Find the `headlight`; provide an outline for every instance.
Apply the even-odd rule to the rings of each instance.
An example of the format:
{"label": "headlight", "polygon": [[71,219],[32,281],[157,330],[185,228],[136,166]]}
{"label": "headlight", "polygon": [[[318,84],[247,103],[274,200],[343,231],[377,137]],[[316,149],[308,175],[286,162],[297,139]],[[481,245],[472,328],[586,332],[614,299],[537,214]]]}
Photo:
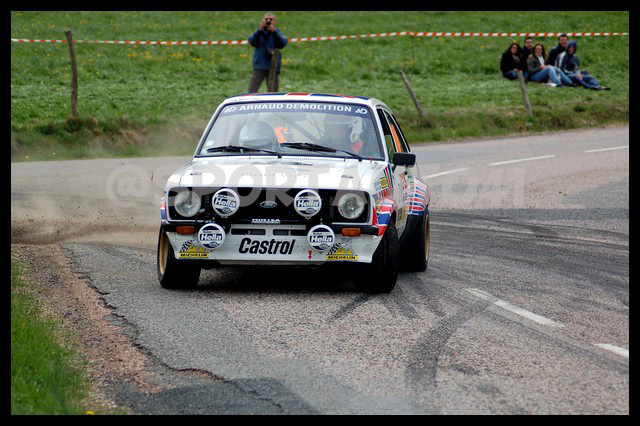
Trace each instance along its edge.
{"label": "headlight", "polygon": [[174,203],[175,209],[181,216],[186,217],[192,217],[200,210],[201,204],[199,195],[194,192],[189,190],[185,190],[178,193],[175,198]]}
{"label": "headlight", "polygon": [[363,213],[365,206],[365,202],[362,197],[354,193],[349,193],[344,195],[339,199],[338,206],[338,211],[344,218],[349,219],[354,219],[358,217]]}

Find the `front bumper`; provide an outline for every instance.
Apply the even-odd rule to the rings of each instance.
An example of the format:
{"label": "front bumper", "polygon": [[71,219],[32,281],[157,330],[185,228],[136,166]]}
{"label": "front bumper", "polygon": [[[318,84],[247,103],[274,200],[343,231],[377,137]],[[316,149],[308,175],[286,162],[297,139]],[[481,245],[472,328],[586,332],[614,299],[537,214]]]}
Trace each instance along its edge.
{"label": "front bumper", "polygon": [[[224,265],[317,265],[333,262],[371,263],[372,257],[382,237],[379,237],[377,227],[366,225],[334,225],[330,226],[336,235],[336,241],[328,251],[314,250],[309,243],[306,234],[308,230],[304,225],[249,225],[231,224],[225,230],[226,234],[224,242],[220,247],[210,251],[201,246],[198,241],[198,226],[194,234],[183,235],[176,232],[176,223],[161,225],[167,234],[177,259],[208,260]],[[341,236],[341,232],[344,227],[353,228],[361,228],[361,235],[352,237]]]}

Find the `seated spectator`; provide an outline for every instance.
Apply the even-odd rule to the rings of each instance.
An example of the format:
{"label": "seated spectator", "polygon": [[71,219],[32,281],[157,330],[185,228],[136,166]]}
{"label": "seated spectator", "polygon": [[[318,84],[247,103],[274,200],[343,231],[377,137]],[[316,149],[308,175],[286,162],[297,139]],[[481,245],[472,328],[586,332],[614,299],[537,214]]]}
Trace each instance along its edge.
{"label": "seated spectator", "polygon": [[[522,49],[522,56],[526,64],[526,61],[529,56],[532,52],[534,44],[533,38],[529,36],[527,36],[524,40],[524,46]],[[525,65],[523,72],[525,79],[529,80],[529,74],[526,65]]]}
{"label": "seated spectator", "polygon": [[577,43],[573,40],[568,42],[565,52],[560,54],[557,59],[556,66],[562,70],[570,79],[575,85],[582,85],[584,88],[598,90],[610,90],[610,88],[603,86],[591,75],[586,71],[579,69],[579,59],[575,53],[577,50]]}
{"label": "seated spectator", "polygon": [[532,52],[534,44],[533,38],[529,36],[527,36],[524,40],[524,47],[522,48],[523,56],[526,60]]}
{"label": "seated spectator", "polygon": [[519,45],[520,44],[513,42],[509,47],[502,55],[501,59],[500,68],[504,78],[512,80],[517,79],[517,71],[526,71],[526,61],[522,55],[522,50]]}
{"label": "seated spectator", "polygon": [[566,50],[566,47],[568,43],[568,36],[564,33],[559,36],[558,40],[558,44],[550,50],[547,59],[547,63],[551,65],[555,65],[557,57]]}
{"label": "seated spectator", "polygon": [[546,64],[546,53],[542,44],[539,43],[534,46],[532,54],[527,59],[527,68],[532,82],[545,83],[550,82],[549,85],[560,87],[564,84],[568,86],[572,86],[572,81],[561,71],[552,66]]}

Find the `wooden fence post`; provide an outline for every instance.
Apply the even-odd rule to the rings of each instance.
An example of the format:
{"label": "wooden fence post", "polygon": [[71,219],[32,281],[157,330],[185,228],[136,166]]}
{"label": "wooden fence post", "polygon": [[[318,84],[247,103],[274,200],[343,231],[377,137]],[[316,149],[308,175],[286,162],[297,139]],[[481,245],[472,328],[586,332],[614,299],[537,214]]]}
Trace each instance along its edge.
{"label": "wooden fence post", "polygon": [[531,105],[529,100],[524,78],[521,70],[518,70],[517,73],[520,84],[520,87],[524,103],[525,109],[526,112],[529,117],[532,116],[532,112]]}
{"label": "wooden fence post", "polygon": [[432,125],[428,119],[427,114],[422,108],[413,89],[412,88],[405,74],[401,68],[399,71],[402,77],[404,83],[417,109],[425,124],[429,127]]}
{"label": "wooden fence post", "polygon": [[269,72],[267,82],[267,89],[269,92],[273,92],[277,91],[275,86],[276,80],[276,73],[279,55],[280,55],[280,49],[273,49],[272,59],[271,60]]}
{"label": "wooden fence post", "polygon": [[69,51],[71,63],[72,72],[71,91],[71,112],[73,117],[78,117],[77,100],[78,89],[77,74],[77,69],[76,60],[73,43],[71,31],[65,31],[67,42],[69,47]]}

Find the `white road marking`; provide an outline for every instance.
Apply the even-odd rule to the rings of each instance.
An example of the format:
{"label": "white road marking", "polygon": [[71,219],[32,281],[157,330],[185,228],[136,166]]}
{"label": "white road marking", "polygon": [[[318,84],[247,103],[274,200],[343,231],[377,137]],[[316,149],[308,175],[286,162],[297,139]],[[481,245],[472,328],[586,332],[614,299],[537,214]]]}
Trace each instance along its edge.
{"label": "white road marking", "polygon": [[584,152],[589,153],[596,152],[600,152],[612,150],[624,149],[628,149],[629,148],[628,144],[627,146],[621,146],[617,147],[605,148],[589,150],[584,151]]}
{"label": "white road marking", "polygon": [[593,345],[601,348],[615,353],[624,357],[629,358],[629,350],[612,345],[608,344],[600,344],[598,343]]}
{"label": "white road marking", "polygon": [[448,171],[438,173],[430,175],[424,176],[421,178],[432,178],[445,175],[451,174],[463,171],[468,170],[468,168],[462,168],[460,169],[456,169]]}
{"label": "white road marking", "polygon": [[553,155],[546,155],[548,156],[531,157],[519,159],[505,161],[499,162],[491,163],[488,165],[493,166],[521,162],[530,161],[549,158],[556,157]]}
{"label": "white road marking", "polygon": [[472,288],[468,288],[467,291],[476,296],[493,303],[495,305],[518,315],[543,325],[559,327],[564,327],[564,325],[526,310],[513,305],[503,300],[497,298],[488,293],[478,289]]}

